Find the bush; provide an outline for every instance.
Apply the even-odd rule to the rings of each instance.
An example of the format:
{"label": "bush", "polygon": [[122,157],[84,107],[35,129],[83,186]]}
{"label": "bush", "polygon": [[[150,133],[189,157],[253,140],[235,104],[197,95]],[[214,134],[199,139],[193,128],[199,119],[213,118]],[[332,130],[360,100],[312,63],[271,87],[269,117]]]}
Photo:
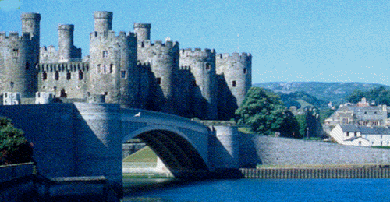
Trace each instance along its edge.
{"label": "bush", "polygon": [[29,143],[23,135],[24,134],[22,130],[14,127],[10,119],[2,117],[0,117],[0,149],[1,153],[0,160],[0,164],[14,164],[30,162],[32,159],[33,151],[32,147],[32,143]]}

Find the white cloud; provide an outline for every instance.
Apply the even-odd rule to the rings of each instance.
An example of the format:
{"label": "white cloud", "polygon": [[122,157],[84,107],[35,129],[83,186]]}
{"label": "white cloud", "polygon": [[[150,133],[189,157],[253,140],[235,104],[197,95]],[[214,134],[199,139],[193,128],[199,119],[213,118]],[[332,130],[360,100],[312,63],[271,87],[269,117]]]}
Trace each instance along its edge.
{"label": "white cloud", "polygon": [[20,9],[21,3],[22,5],[22,0],[0,0],[0,10],[10,11],[11,10]]}

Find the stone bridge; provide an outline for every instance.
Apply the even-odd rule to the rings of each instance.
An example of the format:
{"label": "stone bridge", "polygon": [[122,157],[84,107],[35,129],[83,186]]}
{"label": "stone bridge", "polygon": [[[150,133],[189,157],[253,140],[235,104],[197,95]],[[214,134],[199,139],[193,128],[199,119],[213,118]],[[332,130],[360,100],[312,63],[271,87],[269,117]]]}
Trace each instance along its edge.
{"label": "stone bridge", "polygon": [[133,138],[138,138],[143,140],[155,151],[170,170],[176,177],[201,176],[211,172],[239,168],[239,153],[237,139],[237,128],[225,126],[215,126],[209,127],[182,117],[156,112],[127,108],[122,108],[118,105],[112,104],[98,104],[77,103],[71,104],[23,105],[0,106],[0,115],[11,118],[16,127],[23,129],[28,140],[34,143],[34,154],[39,173],[49,178],[60,177],[87,176],[106,176],[113,185],[122,188],[122,143]]}
{"label": "stone bridge", "polygon": [[124,108],[114,104],[97,104],[77,103],[70,104],[20,105],[0,106],[0,116],[4,116],[12,119],[15,126],[24,130],[27,139],[34,143],[34,156],[37,163],[39,173],[49,178],[87,176],[105,176],[114,187],[121,193],[122,187],[122,143],[133,138],[140,138],[153,148],[173,174],[177,177],[197,176],[202,177],[206,174],[226,173],[241,167],[252,167],[258,164],[295,166],[293,165],[368,164],[390,164],[390,149],[381,149],[345,146],[332,143],[298,140],[238,133],[236,126],[206,126],[188,119],[173,115],[136,109]]}

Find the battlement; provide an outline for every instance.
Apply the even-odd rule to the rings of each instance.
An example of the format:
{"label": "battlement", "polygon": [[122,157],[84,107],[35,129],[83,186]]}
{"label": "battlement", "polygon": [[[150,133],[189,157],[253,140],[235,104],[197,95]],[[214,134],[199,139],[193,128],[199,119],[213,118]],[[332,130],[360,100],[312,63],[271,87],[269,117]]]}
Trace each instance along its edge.
{"label": "battlement", "polygon": [[37,68],[39,72],[57,72],[55,71],[62,72],[73,72],[80,71],[80,70],[85,72],[89,70],[89,63],[87,62],[67,62],[65,63],[40,63],[35,67]]}
{"label": "battlement", "polygon": [[143,62],[137,61],[137,66],[149,66],[152,64],[149,62]]}
{"label": "battlement", "polygon": [[206,57],[204,58],[214,57],[215,55],[215,50],[213,49],[207,49],[207,48],[202,51],[200,48],[195,48],[193,51],[192,48],[188,48],[186,49],[181,49],[179,52],[181,58],[192,57]]}
{"label": "battlement", "polygon": [[25,12],[27,13],[22,13],[21,15],[21,19],[34,19],[38,21],[42,20],[41,19],[41,14],[32,12]]}
{"label": "battlement", "polygon": [[191,70],[190,66],[182,65],[184,66],[179,66],[179,70]]}
{"label": "battlement", "polygon": [[74,25],[72,24],[58,24],[58,30],[65,30],[74,31]]}
{"label": "battlement", "polygon": [[174,42],[170,40],[166,40],[164,45],[164,43],[162,43],[162,40],[155,40],[153,44],[151,41],[152,40],[145,40],[141,42],[138,47],[142,48],[157,47],[164,47],[171,48],[177,46],[179,43],[176,41]]}
{"label": "battlement", "polygon": [[90,34],[90,39],[106,39],[112,41],[114,41],[120,39],[122,40],[126,38],[129,39],[134,38],[134,39],[136,38],[136,34],[131,32],[128,32],[120,31],[117,37],[115,31],[110,30],[107,32],[99,32],[95,31],[91,33]]}
{"label": "battlement", "polygon": [[55,46],[51,45],[47,47],[46,46],[40,47],[40,52],[55,52],[56,50]]}
{"label": "battlement", "polygon": [[151,72],[151,63],[149,62],[143,62],[137,61],[137,67],[141,69],[143,69],[149,72],[150,70]]}
{"label": "battlement", "polygon": [[249,60],[252,58],[251,54],[248,54],[244,52],[240,55],[239,53],[234,52],[234,54],[233,52],[231,56],[229,53],[217,54],[216,57],[217,60],[220,59],[224,60],[225,59],[242,60],[242,59]]}
{"label": "battlement", "polygon": [[0,41],[7,40],[7,39],[12,40],[30,40],[30,35],[31,37],[30,33],[22,33],[22,36],[19,36],[19,32],[14,31],[10,31],[7,37],[7,33],[3,31],[1,32],[0,33]]}
{"label": "battlement", "polygon": [[144,28],[151,29],[151,23],[134,23],[133,26],[133,28]]}
{"label": "battlement", "polygon": [[113,13],[112,12],[104,11],[95,11],[94,14],[94,19],[112,19],[113,15]]}

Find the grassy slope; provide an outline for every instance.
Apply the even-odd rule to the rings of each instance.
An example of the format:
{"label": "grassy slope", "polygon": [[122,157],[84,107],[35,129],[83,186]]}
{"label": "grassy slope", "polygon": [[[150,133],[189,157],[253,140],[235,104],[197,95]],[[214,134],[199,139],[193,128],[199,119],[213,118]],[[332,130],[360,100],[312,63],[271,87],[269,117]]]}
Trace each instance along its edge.
{"label": "grassy slope", "polygon": [[144,147],[144,148],[129,156],[124,159],[123,158],[123,162],[151,162],[149,163],[157,162],[157,156],[149,146]]}

